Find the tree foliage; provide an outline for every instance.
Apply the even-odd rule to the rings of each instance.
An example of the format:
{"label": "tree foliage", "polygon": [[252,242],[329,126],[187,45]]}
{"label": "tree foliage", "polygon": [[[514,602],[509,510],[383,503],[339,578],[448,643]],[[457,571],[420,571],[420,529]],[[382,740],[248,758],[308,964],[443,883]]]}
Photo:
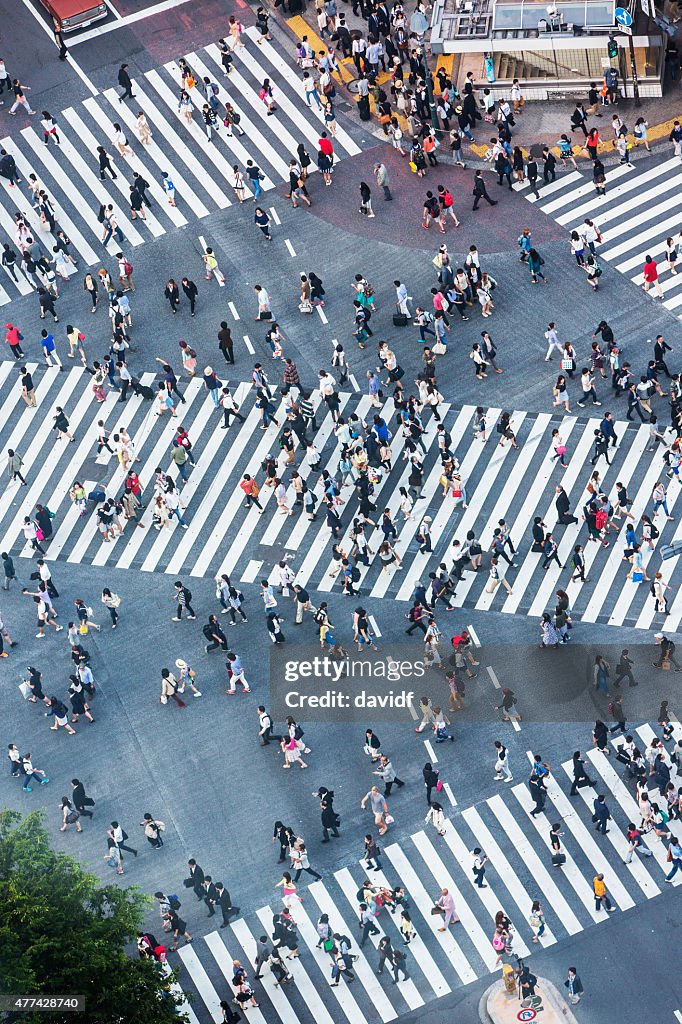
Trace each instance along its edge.
{"label": "tree foliage", "polygon": [[0,990],[4,994],[83,995],[86,1001],[84,1017],[77,1013],[23,1014],[16,1018],[24,1024],[78,1024],[84,1020],[105,1024],[174,1024],[187,1018],[176,1009],[177,999],[168,991],[168,981],[151,961],[128,957],[126,948],[140,932],[149,900],[136,885],[125,888],[112,884],[102,886],[97,876],[84,870],[74,858],[54,851],[40,810],[23,817],[17,811],[0,810]]}

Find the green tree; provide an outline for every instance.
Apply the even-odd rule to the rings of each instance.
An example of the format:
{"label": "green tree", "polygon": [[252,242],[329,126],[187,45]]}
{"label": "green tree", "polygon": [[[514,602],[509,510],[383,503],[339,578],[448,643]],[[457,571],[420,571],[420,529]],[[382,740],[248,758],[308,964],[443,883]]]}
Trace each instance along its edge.
{"label": "green tree", "polygon": [[149,899],[135,886],[123,888],[113,884],[102,886],[97,876],[84,870],[74,858],[54,851],[40,811],[24,816],[12,810],[0,811],[0,991],[4,994],[79,995],[85,996],[85,1013],[26,1013],[15,1018],[23,1024],[78,1024],[84,1020],[98,1024],[171,1024],[188,1018],[177,1010],[178,999],[169,991],[169,981],[151,961],[128,957],[125,950],[141,929]]}

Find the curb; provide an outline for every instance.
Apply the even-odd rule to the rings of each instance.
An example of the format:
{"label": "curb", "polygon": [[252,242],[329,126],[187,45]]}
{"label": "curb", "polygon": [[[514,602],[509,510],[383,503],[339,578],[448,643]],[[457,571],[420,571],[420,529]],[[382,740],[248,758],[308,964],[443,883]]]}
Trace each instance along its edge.
{"label": "curb", "polygon": [[[578,1024],[578,1020],[567,1002],[553,983],[544,977],[538,976],[537,985],[542,991],[546,1001],[565,1024]],[[499,993],[501,981],[499,979],[485,991],[479,1001],[478,1010],[480,1024],[496,1024],[488,1009],[488,1005],[492,995]]]}
{"label": "curb", "polygon": [[[668,141],[668,137],[673,125],[673,119],[648,128],[648,139],[652,152],[637,144],[631,132],[627,137],[633,144],[632,153],[641,153],[637,160],[638,165],[643,158],[647,161],[657,155],[660,144]],[[326,48],[327,44],[317,35],[316,26],[309,24],[303,13],[282,19],[279,24],[292,39],[299,40],[301,35],[296,31],[305,25],[305,33],[310,37],[316,48]],[[333,73],[338,88],[345,90],[354,111],[356,105],[355,93],[352,86],[356,79],[344,62],[339,59],[339,73]],[[358,127],[370,134],[380,142],[388,142],[389,140],[375,121],[362,122],[353,111],[345,115]],[[599,143],[598,154],[605,167],[619,166],[620,160],[612,140]],[[463,141],[467,169],[484,170],[491,167],[490,162],[482,159],[466,140]],[[449,154],[439,152],[439,159],[442,163],[455,165]],[[404,131],[406,131],[406,123],[404,117],[397,112],[395,113]],[[550,149],[557,157],[559,153],[558,147],[550,145]],[[476,149],[484,149],[484,144],[475,143]],[[370,104],[374,115],[374,103],[370,96]],[[586,161],[585,166],[589,168],[588,158],[580,157]],[[576,145],[575,149],[582,151],[582,145]],[[521,147],[526,155],[525,148]],[[578,169],[582,166],[579,162]]]}

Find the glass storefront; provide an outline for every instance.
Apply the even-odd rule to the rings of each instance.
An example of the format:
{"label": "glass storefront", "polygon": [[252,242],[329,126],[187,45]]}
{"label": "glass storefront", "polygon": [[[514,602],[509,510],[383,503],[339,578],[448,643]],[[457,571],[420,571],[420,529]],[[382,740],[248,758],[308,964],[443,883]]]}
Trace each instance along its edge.
{"label": "glass storefront", "polygon": [[615,0],[585,0],[549,3],[541,0],[496,0],[494,5],[493,24],[493,31],[568,31],[570,27],[602,27],[609,29],[615,25]]}

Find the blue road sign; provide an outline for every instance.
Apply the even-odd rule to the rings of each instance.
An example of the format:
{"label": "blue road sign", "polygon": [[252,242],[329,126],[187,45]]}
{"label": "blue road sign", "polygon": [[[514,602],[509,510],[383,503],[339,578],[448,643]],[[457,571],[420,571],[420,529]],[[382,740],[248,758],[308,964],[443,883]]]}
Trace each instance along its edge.
{"label": "blue road sign", "polygon": [[630,27],[633,22],[632,16],[628,10],[619,6],[615,11],[615,19],[617,23],[626,27]]}

